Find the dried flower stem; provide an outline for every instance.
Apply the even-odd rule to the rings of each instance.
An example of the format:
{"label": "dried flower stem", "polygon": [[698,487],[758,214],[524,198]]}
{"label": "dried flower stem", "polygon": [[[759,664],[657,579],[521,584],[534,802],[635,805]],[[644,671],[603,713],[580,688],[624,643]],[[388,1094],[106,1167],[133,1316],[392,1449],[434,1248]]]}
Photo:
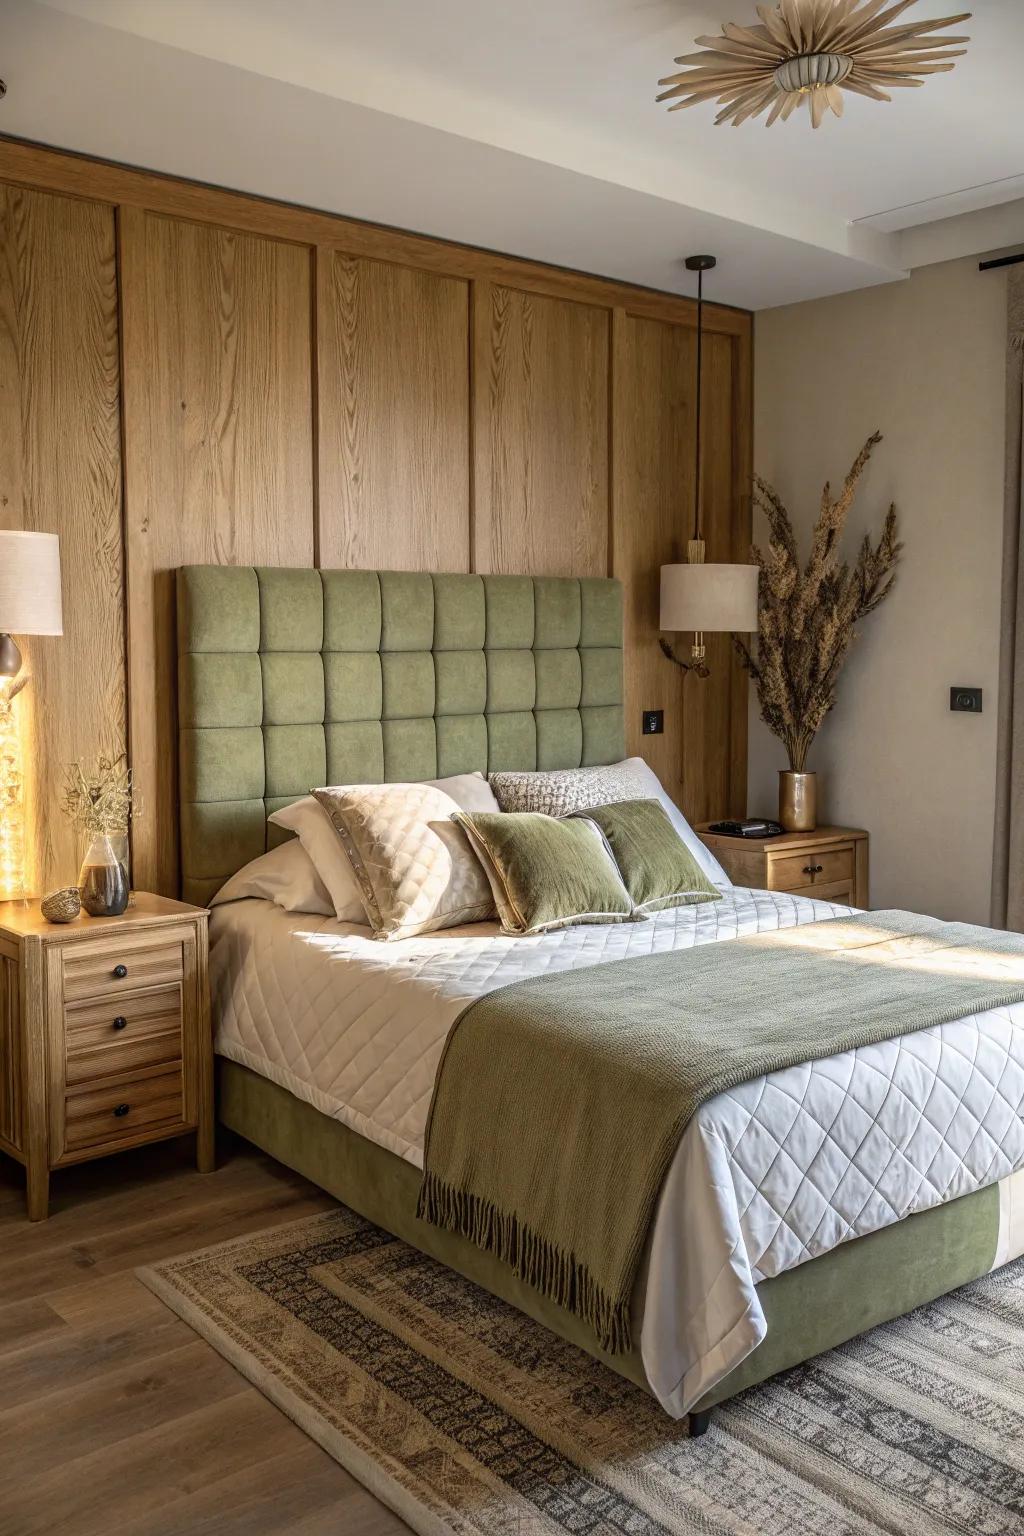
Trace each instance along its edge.
{"label": "dried flower stem", "polygon": [[70,764],[65,771],[65,784],[62,811],[74,825],[92,836],[105,835],[123,835],[127,833],[132,809],[132,781],[125,754],[121,753],[115,758],[100,756],[91,767],[80,761]]}
{"label": "dried flower stem", "polygon": [[804,772],[809,750],[822,723],[835,703],[837,681],[860,620],[877,608],[891,592],[903,546],[899,541],[895,506],[890,506],[877,546],[865,535],[853,568],[839,560],[839,544],[862,474],[882,435],[878,431],[869,438],[855,460],[838,497],[832,501],[830,484],[825,485],[806,567],[800,568],[796,539],[789,514],[774,489],[757,476],[754,482],[754,504],[767,518],[770,538],[765,552],[754,545],[751,555],[760,568],[758,645],[756,659],[744,641],[735,641],[740,657],[756,686],[763,721],[786,747],[791,770]]}

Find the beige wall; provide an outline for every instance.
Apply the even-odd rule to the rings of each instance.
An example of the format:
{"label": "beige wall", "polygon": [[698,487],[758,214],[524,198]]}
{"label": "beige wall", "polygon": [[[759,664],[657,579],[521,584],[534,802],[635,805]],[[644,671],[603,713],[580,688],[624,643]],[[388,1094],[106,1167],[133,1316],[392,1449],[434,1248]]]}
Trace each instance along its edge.
{"label": "beige wall", "polygon": [[[971,921],[988,921],[995,764],[1004,436],[1005,272],[979,274],[977,258],[917,270],[909,281],[759,314],[755,332],[755,466],[783,495],[805,547],[824,481],[840,482],[864,439],[876,426],[885,436],[864,479],[848,526],[847,549],[851,557],[866,526],[877,531],[890,499],[897,503],[906,550],[896,590],[882,609],[865,621],[840,682],[838,704],[815,744],[809,764],[821,776],[822,819],[865,827],[872,833],[872,905],[904,907]],[[751,694],[749,813],[772,815],[784,750],[761,723]],[[985,691],[982,717],[949,712],[949,687],[954,684],[982,686]],[[764,535],[763,520],[757,517],[754,538]]]}

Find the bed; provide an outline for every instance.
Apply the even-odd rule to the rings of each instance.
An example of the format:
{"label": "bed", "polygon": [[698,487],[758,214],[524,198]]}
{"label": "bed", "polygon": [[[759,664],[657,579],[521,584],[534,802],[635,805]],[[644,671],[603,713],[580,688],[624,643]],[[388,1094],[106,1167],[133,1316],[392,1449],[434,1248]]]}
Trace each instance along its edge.
{"label": "bed", "polygon": [[[681,1140],[663,1187],[633,1296],[633,1347],[607,1354],[581,1320],[527,1285],[493,1255],[416,1217],[427,1113],[444,1039],[467,1003],[522,976],[587,967],[840,917],[849,909],[789,896],[732,889],[717,903],[671,910],[637,925],[577,927],[531,939],[505,938],[489,923],[381,945],[353,926],[247,899],[215,908],[211,921],[211,979],[217,1035],[220,1116],[227,1125],[373,1220],[525,1311],[651,1391],[668,1411],[703,1429],[710,1407],[753,1383],[969,1281],[1023,1251],[1024,1004],[993,1009],[749,1082],[703,1106]],[[623,757],[621,591],[615,581],[189,566],[178,577],[181,839],[184,898],[204,903],[274,837],[266,817],[318,784],[420,780],[476,770],[555,769],[616,762]]]}

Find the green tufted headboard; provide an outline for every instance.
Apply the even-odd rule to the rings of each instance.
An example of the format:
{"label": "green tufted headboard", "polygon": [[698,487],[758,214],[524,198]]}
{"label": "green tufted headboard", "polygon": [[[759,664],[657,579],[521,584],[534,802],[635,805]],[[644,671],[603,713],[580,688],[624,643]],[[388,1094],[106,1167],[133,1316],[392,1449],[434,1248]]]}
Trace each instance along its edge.
{"label": "green tufted headboard", "polygon": [[188,565],[177,573],[180,836],[183,897],[204,904],[227,878],[276,840],[265,819],[272,811],[324,784],[432,779],[474,770],[548,769],[614,762],[624,757],[621,583],[612,580]]}

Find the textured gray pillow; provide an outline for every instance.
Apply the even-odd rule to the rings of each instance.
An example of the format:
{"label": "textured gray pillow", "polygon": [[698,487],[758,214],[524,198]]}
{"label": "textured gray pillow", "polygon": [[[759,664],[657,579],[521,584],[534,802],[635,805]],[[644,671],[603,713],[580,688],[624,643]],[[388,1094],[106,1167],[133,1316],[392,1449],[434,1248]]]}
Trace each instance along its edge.
{"label": "textured gray pillow", "polygon": [[596,806],[652,797],[650,787],[643,785],[629,760],[614,765],[539,772],[506,771],[489,774],[489,782],[502,812],[537,812],[558,817]]}

